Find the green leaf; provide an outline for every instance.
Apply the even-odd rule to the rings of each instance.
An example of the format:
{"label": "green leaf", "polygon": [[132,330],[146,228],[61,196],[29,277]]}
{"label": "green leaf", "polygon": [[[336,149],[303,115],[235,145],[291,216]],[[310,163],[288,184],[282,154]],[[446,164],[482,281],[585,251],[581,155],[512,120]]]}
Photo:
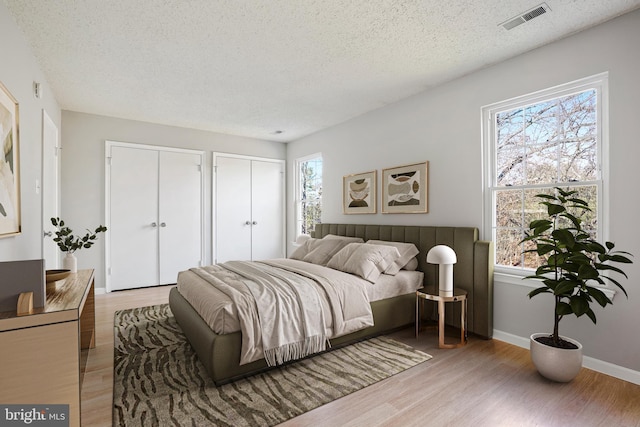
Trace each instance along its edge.
{"label": "green leaf", "polygon": [[556,197],[552,195],[546,194],[544,194],[540,193],[542,194],[538,194],[534,197],[540,198],[552,200],[556,200]]}
{"label": "green leaf", "polygon": [[534,232],[534,236],[541,236],[548,230],[552,228],[552,225],[550,224],[546,224],[548,225],[540,225],[534,228],[533,227],[529,227],[532,228]]}
{"label": "green leaf", "polygon": [[562,302],[558,302],[556,305],[556,314],[561,316],[568,315],[573,313],[571,306],[569,304]]}
{"label": "green leaf", "polygon": [[587,286],[586,288],[588,293],[598,302],[600,306],[604,307],[608,304],[612,304],[612,301],[600,290],[596,288]]}
{"label": "green leaf", "polygon": [[616,280],[610,277],[606,276],[601,276],[603,277],[612,283],[622,291],[628,299],[628,295],[626,291],[622,285]]}
{"label": "green leaf", "polygon": [[528,297],[531,298],[541,293],[550,293],[551,291],[546,287],[540,287],[535,289],[528,294]]}
{"label": "green leaf", "polygon": [[595,325],[597,323],[596,321],[596,317],[594,312],[590,309],[586,312],[587,315],[592,321]]}
{"label": "green leaf", "polygon": [[575,296],[570,299],[570,305],[573,312],[577,317],[579,317],[586,313],[589,309],[589,301],[585,298],[581,296]]}
{"label": "green leaf", "polygon": [[568,212],[563,213],[565,214],[561,214],[566,218],[567,218],[572,222],[576,229],[580,230],[581,228],[581,220],[572,214]]}
{"label": "green leaf", "polygon": [[539,244],[534,252],[541,256],[545,255],[550,252],[552,252],[557,248],[553,245],[549,244]]}
{"label": "green leaf", "polygon": [[568,296],[572,294],[574,289],[577,285],[573,282],[569,281],[560,281],[554,290],[554,295],[558,296],[561,295],[566,295]]}
{"label": "green leaf", "polygon": [[543,204],[547,206],[547,211],[549,216],[553,216],[561,213],[567,210],[564,206],[551,203],[544,202]]}
{"label": "green leaf", "polygon": [[582,199],[570,197],[571,198],[567,198],[567,201],[573,203],[578,206],[574,206],[574,207],[581,208],[585,210],[591,211],[591,210],[588,205],[588,204],[589,203]]}
{"label": "green leaf", "polygon": [[613,262],[624,263],[625,263],[629,264],[633,262],[628,258],[624,256],[620,255],[611,255],[609,258],[609,260]]}
{"label": "green leaf", "polygon": [[593,267],[592,267],[590,263],[586,264],[581,264],[578,271],[578,278],[584,280],[586,280],[595,279],[599,277],[599,273],[597,269]]}
{"label": "green leaf", "polygon": [[615,266],[609,265],[610,264],[595,263],[594,265],[596,269],[601,270],[608,270],[616,272],[622,275],[626,278],[628,279],[628,277],[624,271],[619,268]]}
{"label": "green leaf", "polygon": [[550,227],[552,226],[552,222],[550,220],[546,219],[537,219],[530,222],[529,227],[530,229],[534,229],[540,227],[548,226]]}
{"label": "green leaf", "polygon": [[557,240],[567,247],[572,248],[575,243],[575,239],[573,234],[569,230],[565,229],[557,229],[552,232],[552,236]]}
{"label": "green leaf", "polygon": [[599,254],[603,254],[606,253],[606,249],[599,243],[592,240],[588,242],[586,246],[589,251],[595,252]]}

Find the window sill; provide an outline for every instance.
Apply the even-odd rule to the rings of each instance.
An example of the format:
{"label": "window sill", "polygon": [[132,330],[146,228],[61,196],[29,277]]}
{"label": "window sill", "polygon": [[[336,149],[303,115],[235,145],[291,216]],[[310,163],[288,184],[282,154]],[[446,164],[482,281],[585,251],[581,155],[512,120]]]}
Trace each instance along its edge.
{"label": "window sill", "polygon": [[[518,274],[511,272],[496,271],[494,273],[494,282],[498,282],[513,285],[523,286],[529,288],[534,289],[540,286],[539,281],[531,279],[524,279],[524,277],[534,272],[528,273]],[[617,291],[611,288],[599,286],[593,286],[599,289],[612,301],[613,301]]]}

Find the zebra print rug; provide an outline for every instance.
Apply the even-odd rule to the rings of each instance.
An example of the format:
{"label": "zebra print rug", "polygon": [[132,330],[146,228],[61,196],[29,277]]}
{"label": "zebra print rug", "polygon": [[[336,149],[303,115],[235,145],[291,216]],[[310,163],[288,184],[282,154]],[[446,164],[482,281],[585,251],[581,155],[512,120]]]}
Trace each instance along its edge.
{"label": "zebra print rug", "polygon": [[244,379],[218,387],[211,381],[172,315],[168,304],[118,311],[115,315],[114,385],[113,426],[203,426],[207,425],[226,426],[271,426],[282,422],[429,360],[431,356],[391,339],[383,337],[374,338],[312,357]]}

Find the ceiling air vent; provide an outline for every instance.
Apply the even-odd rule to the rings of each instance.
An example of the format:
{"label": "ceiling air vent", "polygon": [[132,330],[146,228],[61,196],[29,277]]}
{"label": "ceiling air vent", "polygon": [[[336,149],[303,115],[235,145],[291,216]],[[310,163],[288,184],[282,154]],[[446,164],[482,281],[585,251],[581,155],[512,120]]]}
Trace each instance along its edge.
{"label": "ceiling air vent", "polygon": [[503,26],[505,29],[510,30],[520,25],[552,10],[549,8],[550,7],[544,3],[524,13],[523,13],[500,24],[499,25]]}

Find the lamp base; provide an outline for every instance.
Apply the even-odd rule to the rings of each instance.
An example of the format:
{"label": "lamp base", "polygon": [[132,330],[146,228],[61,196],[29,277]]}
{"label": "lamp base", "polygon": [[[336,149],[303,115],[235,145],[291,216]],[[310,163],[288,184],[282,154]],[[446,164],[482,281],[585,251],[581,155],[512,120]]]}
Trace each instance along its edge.
{"label": "lamp base", "polygon": [[452,289],[439,289],[439,296],[444,297],[453,297],[454,294]]}
{"label": "lamp base", "polygon": [[439,296],[453,296],[453,264],[440,264],[439,267]]}

